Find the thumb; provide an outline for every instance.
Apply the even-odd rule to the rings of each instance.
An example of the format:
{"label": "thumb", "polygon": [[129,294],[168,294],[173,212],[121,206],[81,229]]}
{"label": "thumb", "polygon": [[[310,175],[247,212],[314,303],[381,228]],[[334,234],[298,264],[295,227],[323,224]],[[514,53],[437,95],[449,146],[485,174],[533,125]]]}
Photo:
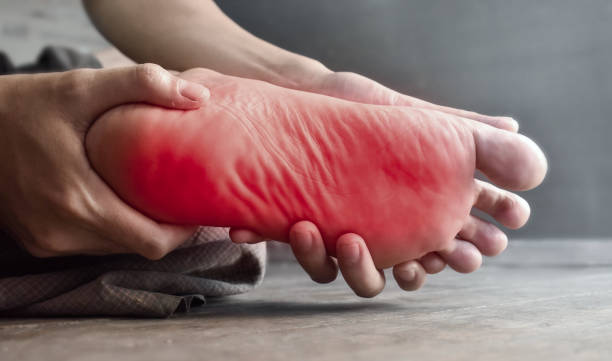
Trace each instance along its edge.
{"label": "thumb", "polygon": [[156,64],[145,64],[108,69],[88,70],[90,74],[84,80],[77,75],[73,81],[80,84],[73,84],[79,90],[77,100],[80,104],[79,108],[87,112],[84,119],[94,119],[107,110],[116,106],[128,103],[142,102],[169,108],[187,110],[199,108],[203,102],[211,96],[209,90],[203,85],[179,78]]}

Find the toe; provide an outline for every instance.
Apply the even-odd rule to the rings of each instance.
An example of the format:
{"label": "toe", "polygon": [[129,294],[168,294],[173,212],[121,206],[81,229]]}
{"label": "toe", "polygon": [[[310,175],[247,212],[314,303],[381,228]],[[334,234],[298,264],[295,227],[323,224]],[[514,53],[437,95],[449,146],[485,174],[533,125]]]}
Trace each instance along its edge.
{"label": "toe", "polygon": [[313,223],[306,221],[296,223],[290,230],[289,237],[289,242],[295,257],[304,270],[309,274],[312,280],[318,283],[329,283],[336,279],[338,272],[337,266],[333,260],[328,256],[320,233],[317,228]]}
{"label": "toe", "polygon": [[420,263],[424,269],[428,274],[435,274],[440,272],[446,267],[446,263],[437,253],[433,252],[427,254],[419,259]]}
{"label": "toe", "polygon": [[393,267],[393,274],[396,281],[399,286],[404,290],[409,291],[413,291],[418,289],[422,287],[425,281],[426,277],[426,271],[420,263],[416,261],[409,261],[397,265]]}
{"label": "toe", "polygon": [[457,239],[452,242],[450,247],[438,253],[447,264],[456,271],[462,273],[470,273],[478,269],[482,263],[482,256],[476,246],[467,241]]}
{"label": "toe", "polygon": [[542,182],[547,171],[547,161],[541,149],[530,139],[522,135],[498,129],[481,123],[473,122],[476,148],[476,167],[480,170],[494,183],[504,188],[515,190],[526,190],[534,188]]}
{"label": "toe", "polygon": [[460,117],[477,121],[491,126],[497,128],[512,132],[517,133],[519,129],[519,125],[517,121],[511,117],[503,116],[491,116],[477,113],[470,111],[463,110],[451,108],[443,106],[438,106],[434,109],[442,111],[446,113],[456,115]]}
{"label": "toe", "polygon": [[364,240],[359,235],[349,233],[343,235],[337,240],[336,249],[338,265],[343,276],[348,285],[358,296],[368,298],[374,297],[382,291],[385,285],[385,278],[384,273],[376,268]]}
{"label": "toe", "polygon": [[490,215],[504,226],[513,229],[517,229],[525,225],[530,215],[530,209],[529,205],[524,199],[517,195],[507,191],[498,188],[486,182],[475,180],[476,198],[474,204],[475,207]]}
{"label": "toe", "polygon": [[397,96],[397,92],[394,96],[390,96],[395,99],[394,105],[410,106],[410,107],[436,110],[445,113],[454,115],[466,119],[473,120],[487,124],[494,127],[512,132],[518,132],[519,126],[518,122],[513,118],[505,116],[493,116],[481,114],[471,111],[443,106],[435,104],[416,98],[404,95]]}
{"label": "toe", "polygon": [[470,216],[457,236],[463,240],[472,243],[482,255],[489,256],[495,256],[502,252],[506,248],[508,241],[507,236],[497,227],[490,223],[473,216]]}

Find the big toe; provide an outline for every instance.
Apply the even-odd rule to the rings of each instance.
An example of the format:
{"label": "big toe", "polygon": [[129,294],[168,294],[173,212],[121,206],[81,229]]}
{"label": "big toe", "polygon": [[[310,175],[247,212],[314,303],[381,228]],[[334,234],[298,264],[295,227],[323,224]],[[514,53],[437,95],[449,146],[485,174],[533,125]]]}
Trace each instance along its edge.
{"label": "big toe", "polygon": [[504,188],[512,190],[526,190],[534,188],[542,182],[547,172],[547,160],[541,149],[530,139],[523,135],[502,130],[481,124],[476,124],[475,130],[476,156],[476,167],[480,170],[494,183]]}

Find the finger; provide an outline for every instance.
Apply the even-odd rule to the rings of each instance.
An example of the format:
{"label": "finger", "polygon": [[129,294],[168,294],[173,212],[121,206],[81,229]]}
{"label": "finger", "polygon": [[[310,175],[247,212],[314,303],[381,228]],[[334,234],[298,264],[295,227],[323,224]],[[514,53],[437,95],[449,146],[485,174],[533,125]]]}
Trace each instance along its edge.
{"label": "finger", "polygon": [[422,287],[425,282],[426,276],[426,272],[420,262],[414,261],[408,261],[393,267],[393,274],[396,281],[399,286],[404,290],[409,291],[413,291],[418,289]]}
{"label": "finger", "polygon": [[336,279],[338,272],[338,267],[331,257],[328,256],[322,237],[318,229],[313,223],[306,221],[301,221],[292,226],[289,236],[291,248],[298,262],[314,281],[320,283],[329,283]]}
{"label": "finger", "polygon": [[164,224],[152,220],[134,209],[125,203],[99,178],[93,173],[88,183],[96,196],[96,203],[93,207],[97,216],[97,228],[100,232],[102,237],[106,238],[132,251],[152,260],[159,259],[186,241],[197,230],[197,226],[183,226]]}
{"label": "finger", "polygon": [[447,249],[437,252],[447,264],[456,271],[462,273],[470,273],[478,269],[482,263],[482,255],[472,243],[465,241],[455,239]]}
{"label": "finger", "polygon": [[376,268],[364,240],[356,234],[349,233],[341,236],[337,241],[336,248],[337,258],[340,270],[346,282],[358,296],[370,298],[375,296],[383,290],[385,283],[384,273]]}
{"label": "finger", "polygon": [[437,253],[433,252],[427,254],[419,259],[419,262],[428,274],[435,274],[440,272],[446,267],[446,263]]}
{"label": "finger", "polygon": [[526,200],[515,194],[498,188],[487,182],[475,180],[476,190],[476,198],[474,204],[475,207],[490,215],[504,226],[513,229],[521,228],[527,221],[530,215],[530,207]]}
{"label": "finger", "polygon": [[231,228],[229,232],[230,239],[235,243],[247,243],[252,244],[261,242],[265,240],[265,238],[260,236],[256,233],[252,231],[245,229],[239,229]]}
{"label": "finger", "polygon": [[77,104],[86,104],[86,107],[80,107],[88,113],[80,115],[86,119],[94,119],[108,109],[123,104],[137,102],[143,102],[175,109],[197,109],[210,96],[210,92],[205,86],[174,76],[160,66],[153,64],[141,64],[141,65],[104,69],[90,70],[78,70],[67,72],[62,78],[62,82],[60,86],[65,87],[63,94],[69,94]]}
{"label": "finger", "polygon": [[469,216],[467,220],[464,224],[458,235],[460,239],[470,242],[485,256],[495,256],[502,252],[506,248],[508,241],[507,235],[494,225],[474,216]]}

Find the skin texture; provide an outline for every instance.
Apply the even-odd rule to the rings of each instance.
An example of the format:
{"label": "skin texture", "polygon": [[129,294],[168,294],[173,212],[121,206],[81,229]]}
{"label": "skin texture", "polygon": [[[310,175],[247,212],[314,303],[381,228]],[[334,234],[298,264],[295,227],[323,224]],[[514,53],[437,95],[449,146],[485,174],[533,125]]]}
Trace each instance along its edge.
{"label": "skin texture", "polygon": [[[3,200],[0,210],[0,227],[14,235],[31,254],[44,257],[81,254],[137,253],[153,259],[162,257],[188,237],[192,227],[177,227],[154,222],[121,201],[93,172],[84,155],[84,134],[90,123],[105,110],[123,103],[144,102],[170,108],[187,109],[198,107],[203,99],[194,91],[189,98],[183,95],[183,86],[156,65],[148,64],[116,70],[81,70],[59,74],[4,76],[0,80],[0,101],[7,106],[0,107],[0,140],[3,145],[0,188]],[[180,70],[195,66],[206,66],[239,76],[260,79],[284,86],[370,104],[401,105],[441,111],[516,131],[516,124],[511,118],[487,116],[440,106],[397,93],[357,74],[330,71],[317,61],[285,51],[247,33],[229,19],[209,0],[180,0],[169,2],[158,0],[136,1],[92,0],[87,8],[97,24],[109,39],[134,59],[159,63],[167,67]],[[384,276],[374,265],[363,238],[356,234],[343,234],[337,241],[336,259],[329,256],[317,227],[312,222],[297,222],[289,231],[290,243],[299,262],[316,282],[329,282],[335,278],[339,268],[357,295],[369,297],[381,291],[384,285]],[[401,288],[412,290],[423,285],[425,273],[437,273],[447,264],[461,272],[470,272],[479,267],[482,255],[494,255],[502,251],[507,241],[494,226],[470,218],[463,227],[477,232],[459,231],[463,236],[450,242],[447,249],[427,254],[419,259],[395,264],[393,273]],[[486,210],[505,225],[516,225],[528,215],[528,208],[511,193],[479,189],[480,198],[492,200]],[[234,229],[231,234],[235,242],[257,242],[264,239],[251,230]],[[357,260],[351,260],[352,252],[342,252],[359,247]]]}
{"label": "skin texture", "polygon": [[[343,241],[357,246],[361,248],[357,262],[344,262],[342,252],[336,252],[336,257],[328,256],[322,236],[314,223],[301,220],[290,229],[290,244],[296,259],[315,282],[326,283],[333,281],[341,270],[347,283],[358,295],[371,297],[383,290],[385,282],[384,273],[375,267],[364,241],[358,234],[343,234]],[[372,80],[358,74],[345,72],[333,72],[323,67],[318,67],[316,71],[306,63],[300,66],[296,66],[290,74],[297,75],[306,74],[296,88],[312,92],[367,104],[390,105],[416,107],[426,110],[436,110],[474,120],[513,132],[518,131],[518,125],[512,118],[489,116],[467,111],[440,106],[396,92]],[[489,231],[474,232],[472,237],[456,238],[445,250],[430,253],[418,259],[396,264],[393,268],[393,275],[400,287],[406,290],[416,290],[425,283],[426,273],[433,274],[442,271],[447,264],[456,271],[466,273],[475,271],[480,267],[483,256],[495,256],[504,250],[508,241],[500,230],[475,217],[463,226],[474,228],[472,224],[477,223]],[[512,203],[518,211],[510,212],[518,219],[527,219],[530,210],[525,202],[512,202],[517,196],[508,192],[493,192],[495,201],[486,211],[492,214]],[[96,54],[105,67],[113,67],[135,64],[115,49],[108,49]],[[256,243],[266,239],[248,229],[231,229],[230,236],[235,243]],[[505,220],[507,224],[517,225],[516,221]]]}
{"label": "skin texture", "polygon": [[[441,111],[515,132],[519,127],[512,118],[490,116],[434,104],[393,91],[359,74],[332,71],[316,60],[287,51],[256,37],[244,30],[223,13],[212,0],[178,0],[170,2],[162,0],[84,0],[84,4],[93,22],[106,38],[134,60],[154,62],[171,69],[182,70],[197,67],[204,67],[241,77],[263,80],[280,86],[313,92],[367,104],[410,106]],[[472,272],[479,268],[483,256],[494,256],[505,248],[507,241],[495,227],[487,227],[494,232],[478,232],[478,238],[456,239],[446,250],[431,253],[419,259],[394,265],[394,276],[403,289],[417,290],[424,282],[426,273],[438,273],[447,265],[460,272]],[[314,240],[306,242],[309,237],[302,237],[290,240],[297,260],[315,281],[333,279],[338,271],[338,265],[345,265],[342,274],[351,274],[349,285],[360,295],[380,292],[385,284],[381,272],[369,262],[370,256],[365,248],[360,253],[360,261],[353,265],[321,253],[325,246],[314,223],[299,222],[291,234],[313,235]],[[250,230],[233,228],[230,234],[235,242],[257,242],[266,239]],[[353,233],[344,238],[348,242],[363,248],[364,240]],[[514,212],[519,219],[526,219],[529,210],[525,203],[514,203],[523,212]],[[502,192],[496,198],[501,205],[517,196]],[[305,253],[306,248],[315,251]]]}
{"label": "skin texture", "polygon": [[[494,181],[509,188],[528,189],[541,182],[545,169],[545,159],[535,144],[524,137],[474,122],[470,123],[444,113],[401,107],[388,107],[359,104],[320,95],[281,88],[263,82],[230,77],[197,68],[183,74],[184,78],[207,85],[212,94],[207,106],[195,111],[181,112],[141,105],[123,106],[108,112],[94,124],[87,136],[87,150],[93,166],[123,199],[154,219],[170,223],[241,227],[274,239],[287,240],[290,226],[303,218],[318,225],[329,254],[334,254],[342,234],[352,232],[363,235],[376,267],[384,268],[446,248],[468,220],[478,185],[472,178],[476,166]],[[483,149],[504,145],[504,154],[495,163],[480,155]],[[360,249],[350,245],[345,251],[358,256]],[[508,167],[514,167],[528,173],[508,174]]]}

